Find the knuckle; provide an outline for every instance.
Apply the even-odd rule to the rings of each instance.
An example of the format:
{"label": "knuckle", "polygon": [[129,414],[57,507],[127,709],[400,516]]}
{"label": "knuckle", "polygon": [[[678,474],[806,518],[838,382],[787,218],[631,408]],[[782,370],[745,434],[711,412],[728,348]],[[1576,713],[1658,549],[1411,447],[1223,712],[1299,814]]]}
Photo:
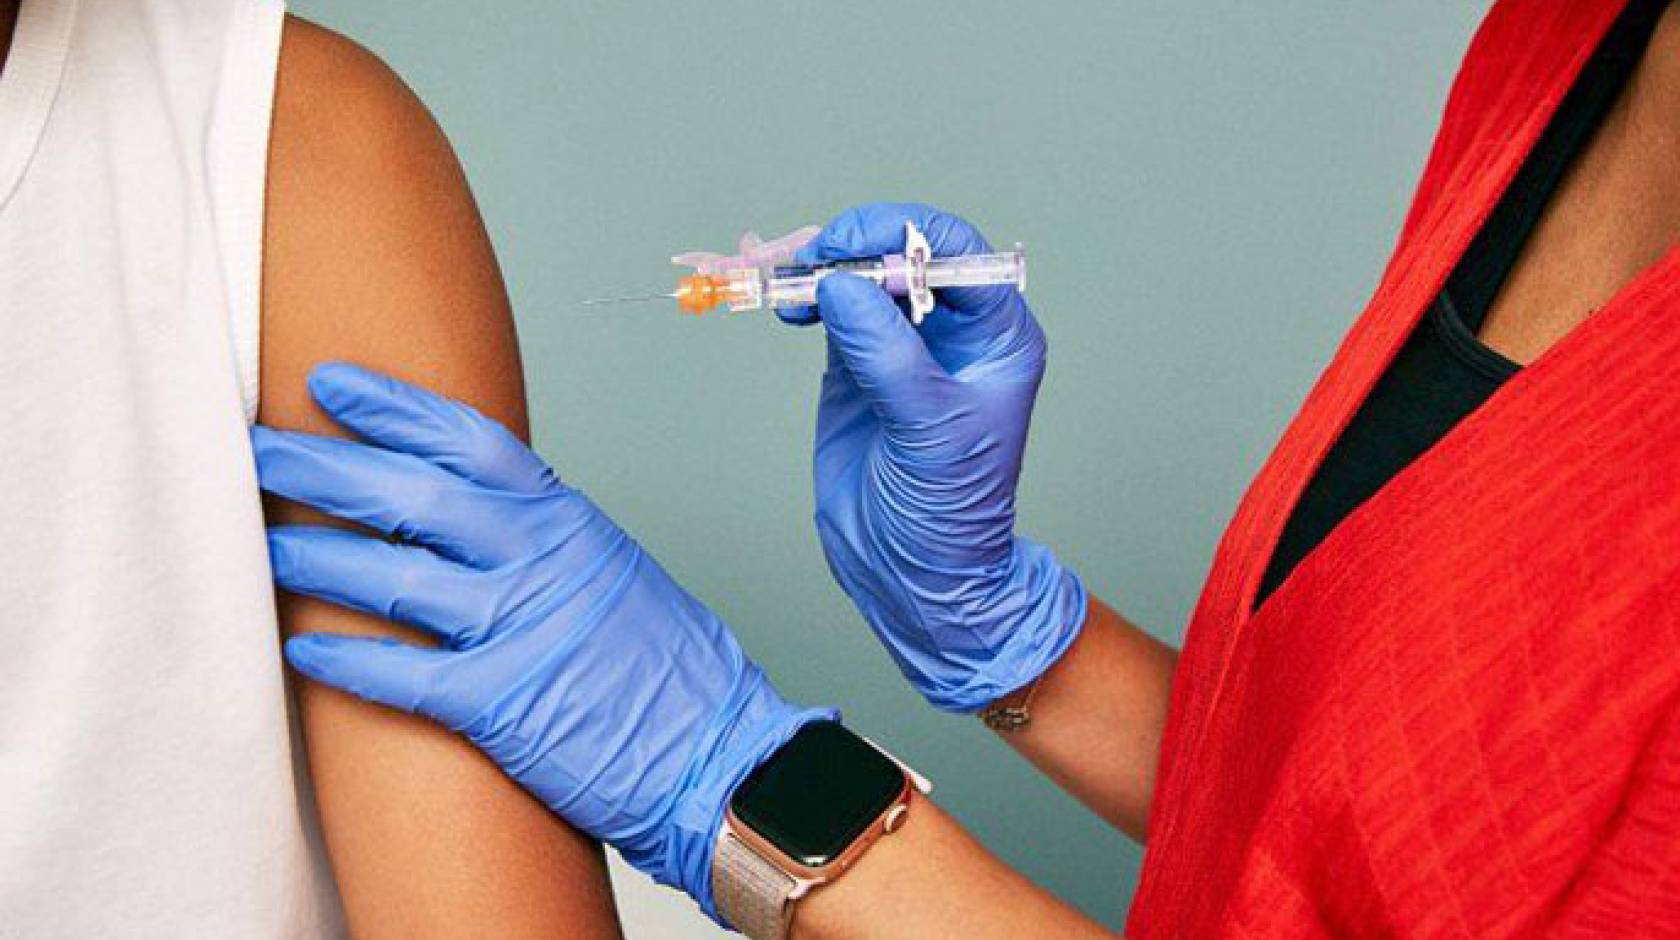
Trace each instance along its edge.
{"label": "knuckle", "polygon": [[510,463],[506,450],[498,441],[486,439],[480,436],[475,436],[465,441],[461,449],[462,467],[469,479],[477,480],[483,478],[496,476],[506,469]]}
{"label": "knuckle", "polygon": [[416,665],[410,687],[410,710],[423,715],[433,716],[447,725],[452,725],[449,719],[453,710],[447,706],[451,698],[444,693],[449,686],[447,670],[450,664],[447,659],[430,659]]}
{"label": "knuckle", "polygon": [[427,481],[411,487],[405,495],[393,533],[406,541],[414,541],[426,535],[434,520],[448,510],[449,495],[446,489],[436,481]]}
{"label": "knuckle", "polygon": [[513,621],[520,606],[514,587],[518,582],[505,568],[469,573],[462,589],[469,599],[460,613],[465,622],[459,625],[460,646],[467,648],[478,646],[487,641],[498,626],[509,624]]}
{"label": "knuckle", "polygon": [[959,215],[931,209],[924,234],[940,254],[969,254],[989,251],[989,246],[984,237],[975,226]]}
{"label": "knuckle", "polygon": [[830,243],[833,247],[844,250],[856,250],[862,247],[866,228],[866,207],[854,207],[843,212],[835,221],[831,234]]}

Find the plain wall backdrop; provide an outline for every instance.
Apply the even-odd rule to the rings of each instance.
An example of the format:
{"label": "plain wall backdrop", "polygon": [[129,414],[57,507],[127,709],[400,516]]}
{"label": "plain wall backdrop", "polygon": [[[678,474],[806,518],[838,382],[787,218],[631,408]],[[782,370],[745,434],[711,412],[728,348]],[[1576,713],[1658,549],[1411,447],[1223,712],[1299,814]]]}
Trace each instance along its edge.
{"label": "plain wall backdrop", "polygon": [[[932,777],[938,799],[1011,864],[1111,926],[1122,925],[1142,853],[1033,772],[974,720],[937,714],[912,693],[829,576],[811,522],[809,455],[823,347],[820,331],[785,328],[767,314],[692,320],[666,304],[581,308],[582,297],[669,289],[677,250],[730,248],[745,228],[773,236],[866,199],[924,200],[968,216],[997,244],[1026,244],[1030,299],[1051,340],[1050,368],[1038,405],[1020,501],[1022,531],[1047,543],[1130,618],[1177,644],[1228,513],[1378,280],[1426,154],[1448,87],[1486,2],[1044,2],[676,3],[400,0],[299,0],[292,11],[342,31],[385,57],[430,105],[459,152],[496,245],[518,316],[538,447],[732,626],[788,697],[841,706],[850,722]],[[618,872],[630,937],[712,937],[686,900]]]}

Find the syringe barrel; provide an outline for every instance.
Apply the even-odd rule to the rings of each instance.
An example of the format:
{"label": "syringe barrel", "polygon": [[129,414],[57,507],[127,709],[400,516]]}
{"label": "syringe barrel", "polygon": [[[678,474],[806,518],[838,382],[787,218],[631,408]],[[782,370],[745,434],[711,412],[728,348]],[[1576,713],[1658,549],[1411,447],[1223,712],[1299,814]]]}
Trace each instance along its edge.
{"label": "syringe barrel", "polygon": [[806,267],[785,267],[777,269],[767,281],[765,297],[768,306],[778,308],[815,305],[816,301],[816,290],[818,282],[831,271],[824,269],[814,269]]}
{"label": "syringe barrel", "polygon": [[[776,268],[766,280],[763,287],[763,301],[772,308],[815,305],[817,284],[824,277],[836,271],[844,271],[874,281],[891,295],[904,297],[908,292],[909,263],[901,255],[891,255],[874,261],[850,262],[817,268],[786,266]],[[927,285],[931,288],[1007,285],[1022,289],[1025,285],[1025,252],[1018,248],[1011,251],[931,259],[926,266]]]}
{"label": "syringe barrel", "polygon": [[1010,285],[1023,290],[1025,285],[1025,253],[1018,248],[1010,251],[973,255],[936,258],[929,261],[926,268],[927,284],[931,288],[1001,285]]}
{"label": "syringe barrel", "polygon": [[781,308],[816,305],[817,284],[824,278],[838,271],[844,271],[873,281],[895,297],[907,294],[904,274],[905,268],[900,258],[895,264],[890,258],[882,262],[837,265],[818,268],[786,267],[777,269],[768,280],[765,295],[769,306]]}

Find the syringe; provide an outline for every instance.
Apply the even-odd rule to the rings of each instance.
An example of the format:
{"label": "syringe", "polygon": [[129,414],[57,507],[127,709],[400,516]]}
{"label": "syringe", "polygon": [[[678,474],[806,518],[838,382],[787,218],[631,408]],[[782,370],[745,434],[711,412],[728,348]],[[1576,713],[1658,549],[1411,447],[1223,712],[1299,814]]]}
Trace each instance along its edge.
{"label": "syringe", "polygon": [[678,256],[679,263],[694,264],[699,272],[680,278],[676,291],[628,297],[601,298],[584,302],[591,304],[675,299],[681,312],[698,315],[725,307],[732,312],[814,305],[819,281],[839,270],[874,281],[890,294],[908,298],[913,322],[918,324],[934,305],[933,290],[941,288],[998,285],[1025,288],[1025,253],[1019,245],[1009,251],[935,258],[922,232],[907,223],[905,252],[877,258],[817,265],[784,263],[816,231],[811,228],[765,245],[749,234],[743,241],[743,254],[726,258],[693,254]]}

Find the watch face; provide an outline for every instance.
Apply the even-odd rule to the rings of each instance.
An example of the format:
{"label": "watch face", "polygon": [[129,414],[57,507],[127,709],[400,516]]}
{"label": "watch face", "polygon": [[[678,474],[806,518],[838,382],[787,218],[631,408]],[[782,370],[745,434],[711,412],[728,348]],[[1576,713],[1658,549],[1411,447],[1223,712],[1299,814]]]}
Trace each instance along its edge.
{"label": "watch face", "polygon": [[906,779],[900,767],[865,741],[835,722],[823,722],[808,723],[739,786],[730,804],[735,817],[797,863],[813,869],[828,864],[844,852],[866,829],[902,795]]}

